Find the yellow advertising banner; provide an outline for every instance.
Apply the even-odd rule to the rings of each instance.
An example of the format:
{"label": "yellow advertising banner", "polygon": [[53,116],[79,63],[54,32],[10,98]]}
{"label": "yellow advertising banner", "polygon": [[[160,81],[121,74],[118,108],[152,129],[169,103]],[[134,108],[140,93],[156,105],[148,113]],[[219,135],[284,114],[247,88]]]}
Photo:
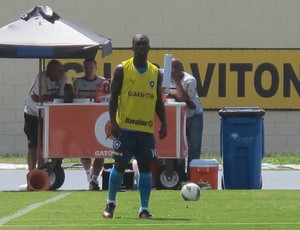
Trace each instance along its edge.
{"label": "yellow advertising banner", "polygon": [[[300,50],[294,49],[152,49],[149,53],[148,59],[152,62],[157,64],[163,68],[164,54],[171,54],[182,61],[186,72],[190,73],[198,80],[198,93],[204,109],[219,109],[228,106],[248,107],[255,106],[265,109],[300,109]],[[96,57],[98,65],[98,74],[105,77],[112,77],[115,66],[122,61],[132,57],[133,52],[129,49],[113,49],[113,54],[103,59],[99,55]],[[83,60],[73,59],[62,60],[70,82],[76,76],[83,76],[82,63]]]}

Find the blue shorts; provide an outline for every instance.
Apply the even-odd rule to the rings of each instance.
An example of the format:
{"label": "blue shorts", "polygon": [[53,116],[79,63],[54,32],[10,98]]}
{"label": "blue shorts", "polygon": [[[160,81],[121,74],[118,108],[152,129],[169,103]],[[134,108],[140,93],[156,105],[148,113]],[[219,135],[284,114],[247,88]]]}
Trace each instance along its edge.
{"label": "blue shorts", "polygon": [[25,113],[24,114],[24,131],[27,137],[28,144],[28,148],[30,149],[33,148],[37,148],[38,142],[38,117],[36,117],[32,115]]}
{"label": "blue shorts", "polygon": [[152,133],[140,132],[139,131],[123,130],[121,128],[121,135],[119,140],[115,139],[113,142],[113,153],[112,157],[114,158],[116,162],[129,162],[134,157],[138,162],[151,163],[151,161],[157,158],[157,153],[154,136]]}

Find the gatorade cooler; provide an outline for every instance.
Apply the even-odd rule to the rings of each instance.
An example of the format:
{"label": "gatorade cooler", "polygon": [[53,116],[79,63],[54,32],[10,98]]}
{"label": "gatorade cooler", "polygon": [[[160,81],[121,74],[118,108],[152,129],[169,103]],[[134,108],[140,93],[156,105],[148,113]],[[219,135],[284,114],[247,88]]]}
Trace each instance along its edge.
{"label": "gatorade cooler", "polygon": [[215,159],[195,159],[190,162],[190,182],[192,182],[198,184],[203,184],[203,186],[209,188],[214,189],[218,189],[218,171],[219,165],[217,160]]}

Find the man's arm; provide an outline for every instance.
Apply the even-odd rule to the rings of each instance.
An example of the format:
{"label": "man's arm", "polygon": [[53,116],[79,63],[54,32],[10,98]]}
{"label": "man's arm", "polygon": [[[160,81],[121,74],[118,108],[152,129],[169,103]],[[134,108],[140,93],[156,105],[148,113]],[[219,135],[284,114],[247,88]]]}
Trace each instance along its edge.
{"label": "man's arm", "polygon": [[[38,74],[35,79],[35,81],[33,87],[33,92],[31,96],[32,100],[35,102],[53,101],[53,97],[51,96],[46,94],[46,87],[44,82],[42,78],[45,76]],[[40,87],[39,82],[41,79],[41,90]],[[38,92],[42,91],[41,92],[41,93]]]}
{"label": "man's arm", "polygon": [[66,73],[63,73],[63,77],[62,75],[61,80],[59,88],[58,95],[53,95],[54,97],[63,98],[64,96],[64,88],[67,83],[67,77]]}
{"label": "man's arm", "polygon": [[185,102],[187,104],[188,108],[193,109],[197,108],[196,107],[195,105],[190,98],[189,93],[184,90],[180,80],[179,80],[176,78],[173,79],[173,80],[176,86],[177,95],[175,99],[178,101],[183,102]]}
{"label": "man's arm", "polygon": [[157,98],[155,110],[161,123],[161,126],[159,132],[159,137],[160,139],[164,139],[167,135],[167,129],[166,116],[164,103],[162,97],[163,90],[162,85],[162,76],[160,72],[158,72],[158,76],[157,93]]}
{"label": "man's arm", "polygon": [[77,98],[81,97],[80,96],[78,86],[78,80],[76,77],[73,81],[73,85],[72,83],[73,87],[74,97]]}
{"label": "man's arm", "polygon": [[122,65],[118,65],[115,70],[114,73],[114,75],[111,82],[111,93],[109,103],[109,112],[111,125],[110,123],[110,129],[111,135],[115,137],[115,138],[119,138],[120,134],[120,128],[116,120],[116,116],[118,105],[118,101],[121,90],[123,83],[124,72],[123,67]]}

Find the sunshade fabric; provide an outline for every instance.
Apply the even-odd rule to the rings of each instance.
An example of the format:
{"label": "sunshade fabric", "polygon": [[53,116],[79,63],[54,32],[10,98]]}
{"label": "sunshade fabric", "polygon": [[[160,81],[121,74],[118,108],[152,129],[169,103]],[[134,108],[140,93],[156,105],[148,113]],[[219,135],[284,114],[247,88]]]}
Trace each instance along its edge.
{"label": "sunshade fabric", "polygon": [[102,48],[102,55],[103,57],[111,54],[112,47],[111,40],[74,24],[63,19],[54,12],[50,7],[36,6],[33,9],[22,15],[20,19],[0,28],[0,57],[5,58],[89,58],[94,57],[99,49]]}

